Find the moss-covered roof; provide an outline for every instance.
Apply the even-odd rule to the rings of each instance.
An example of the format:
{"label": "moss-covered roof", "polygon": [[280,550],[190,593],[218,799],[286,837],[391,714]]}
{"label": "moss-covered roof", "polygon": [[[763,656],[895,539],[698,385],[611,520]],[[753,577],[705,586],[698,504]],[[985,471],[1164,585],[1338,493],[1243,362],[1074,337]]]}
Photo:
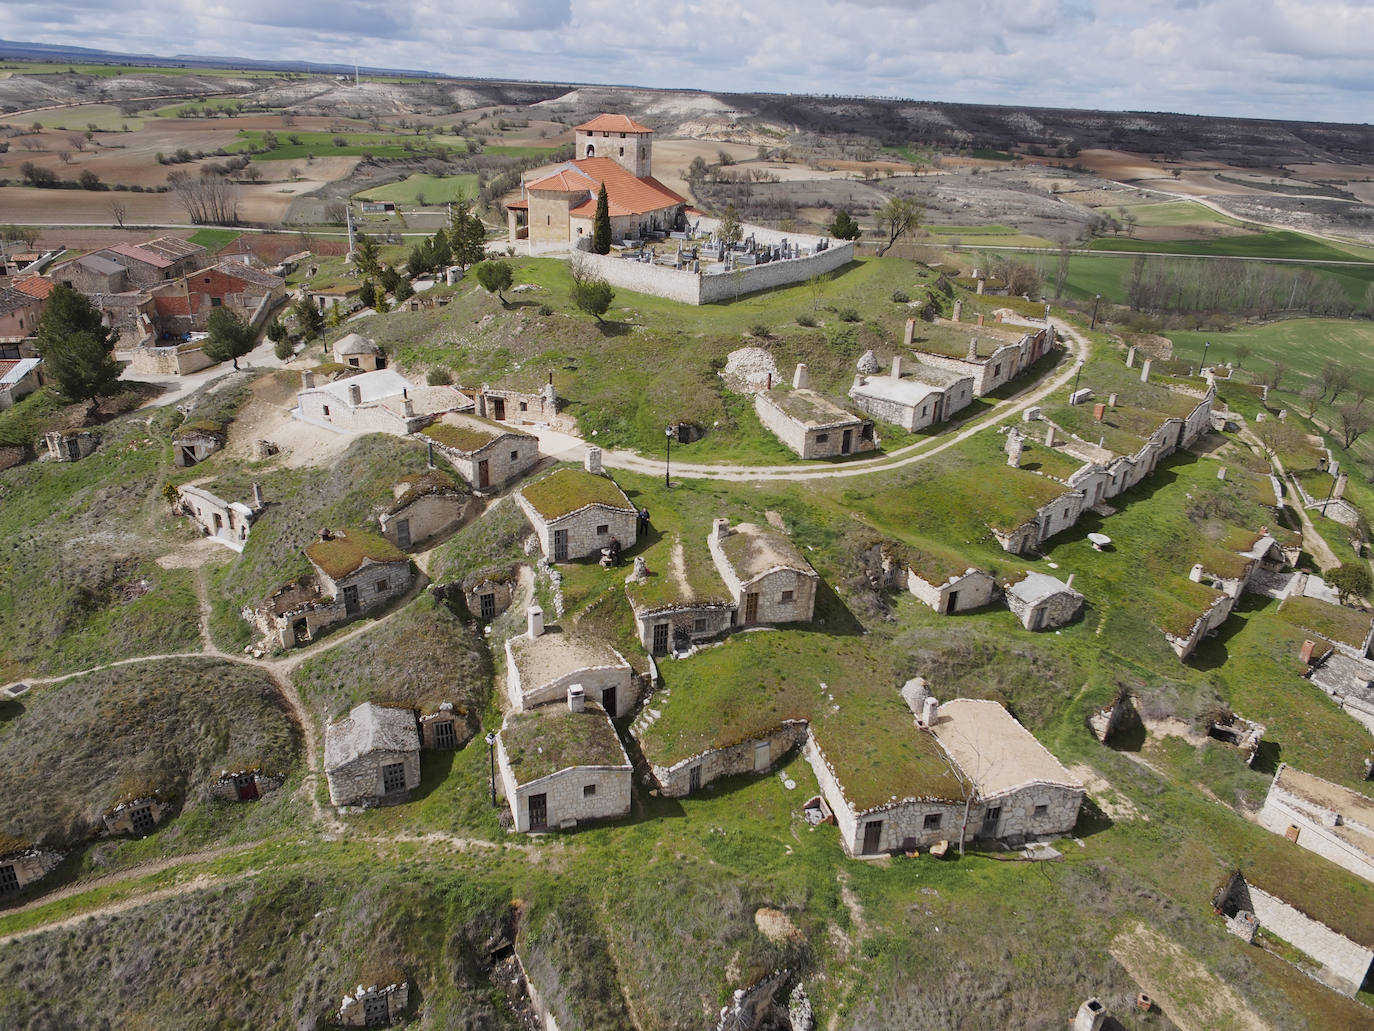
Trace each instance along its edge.
{"label": "moss-covered roof", "polygon": [[1158,596],[1158,606],[1156,610],[1156,618],[1159,629],[1175,637],[1186,638],[1196,624],[1224,594],[1210,587],[1180,576],[1167,596],[1161,592]]}
{"label": "moss-covered roof", "polygon": [[386,510],[388,514],[395,514],[422,497],[433,494],[446,494],[461,495],[467,492],[447,473],[437,468],[413,474],[403,478],[400,482],[404,486],[393,504]]}
{"label": "moss-covered roof", "polygon": [[529,504],[546,520],[556,519],[593,504],[599,504],[632,512],[637,511],[613,479],[577,469],[563,468],[524,488],[521,492]]}
{"label": "moss-covered roof", "polygon": [[642,613],[677,607],[730,603],[731,598],[714,564],[704,537],[684,541],[675,533],[663,537],[643,554],[649,573],[647,579],[626,582],[627,595],[636,611]]}
{"label": "moss-covered roof", "polygon": [[1071,492],[1064,484],[1054,479],[1028,471],[1009,468],[997,477],[986,477],[981,485],[971,485],[971,489],[979,495],[980,505],[975,511],[981,512],[988,526],[999,531],[1011,531],[1035,517],[1040,509]]}
{"label": "moss-covered roof", "polygon": [[794,390],[781,387],[759,396],[764,400],[772,403],[789,417],[810,426],[830,426],[846,422],[861,423],[862,418],[846,410],[819,393],[808,389]]}
{"label": "moss-covered roof", "polygon": [[952,578],[963,576],[969,568],[974,568],[975,564],[956,552],[928,543],[918,545],[906,545],[904,552],[907,566],[929,584],[936,586],[945,584]]}
{"label": "moss-covered roof", "polygon": [[424,428],[421,433],[443,445],[465,454],[475,452],[504,436],[530,436],[505,424],[494,422],[474,416],[450,412],[441,419]]}
{"label": "moss-covered roof", "polygon": [[918,323],[913,338],[912,348],[917,351],[924,351],[952,358],[967,359],[970,342],[977,339],[977,358],[986,359],[997,348],[1016,343],[1028,332],[995,324],[979,326],[974,322],[946,323]]}
{"label": "moss-covered roof", "polygon": [[608,716],[598,704],[588,699],[581,713],[571,712],[565,704],[553,704],[509,715],[500,733],[508,762],[517,782],[524,784],[574,766],[630,766],[623,747]]}
{"label": "moss-covered roof", "polygon": [[336,580],[357,570],[368,560],[379,563],[408,561],[406,555],[384,538],[367,530],[336,531],[329,540],[318,540],[306,547],[305,552],[308,558],[330,578]]}
{"label": "moss-covered roof", "polygon": [[781,532],[749,523],[743,523],[731,528],[730,534],[720,541],[721,550],[741,580],[746,582],[775,568],[788,568],[812,575],[816,575],[809,563],[792,541]]}
{"label": "moss-covered roof", "polygon": [[1279,610],[1279,615],[1288,623],[1336,642],[1357,648],[1362,647],[1369,633],[1371,624],[1371,613],[1305,597],[1287,599]]}

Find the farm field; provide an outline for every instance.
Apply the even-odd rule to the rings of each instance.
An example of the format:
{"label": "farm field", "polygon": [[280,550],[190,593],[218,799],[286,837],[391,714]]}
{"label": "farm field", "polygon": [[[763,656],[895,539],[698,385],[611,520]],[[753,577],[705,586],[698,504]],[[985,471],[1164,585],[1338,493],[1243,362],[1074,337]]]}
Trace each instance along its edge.
{"label": "farm field", "polygon": [[390,201],[397,204],[420,206],[447,203],[465,197],[469,199],[475,197],[479,184],[478,176],[474,174],[439,176],[427,174],[410,175],[400,182],[369,189],[354,196],[360,199],[379,201]]}

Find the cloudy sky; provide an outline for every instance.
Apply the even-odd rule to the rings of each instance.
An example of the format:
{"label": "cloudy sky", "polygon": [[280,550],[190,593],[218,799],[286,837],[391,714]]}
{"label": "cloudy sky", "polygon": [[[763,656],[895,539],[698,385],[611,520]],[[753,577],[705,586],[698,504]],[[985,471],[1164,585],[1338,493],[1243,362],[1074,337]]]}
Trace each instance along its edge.
{"label": "cloudy sky", "polygon": [[888,95],[933,100],[1259,116],[1368,122],[1374,105],[1374,0],[970,0],[954,5],[930,0],[458,0],[391,3],[348,0],[0,0],[0,31],[6,38],[169,55],[180,53],[349,62],[488,77],[608,83],[712,90]]}

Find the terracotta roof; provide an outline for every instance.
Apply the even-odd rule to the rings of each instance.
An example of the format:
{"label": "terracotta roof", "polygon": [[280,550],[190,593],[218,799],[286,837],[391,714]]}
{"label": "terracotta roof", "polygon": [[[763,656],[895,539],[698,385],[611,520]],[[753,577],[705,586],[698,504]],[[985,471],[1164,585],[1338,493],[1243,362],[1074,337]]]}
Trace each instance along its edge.
{"label": "terracotta roof", "polygon": [[56,285],[52,280],[37,276],[32,276],[16,281],[12,285],[14,289],[33,297],[41,299],[46,299]]}
{"label": "terracotta roof", "polygon": [[[154,310],[159,317],[186,315],[188,311],[187,297],[183,294],[167,295],[169,296],[157,295],[153,296]],[[191,295],[190,313],[195,314],[203,308],[204,295],[197,293]]]}
{"label": "terracotta roof", "polygon": [[589,121],[575,127],[575,131],[620,132],[648,133],[654,131],[648,127],[634,121],[626,115],[610,114],[603,113]]}
{"label": "terracotta roof", "polygon": [[554,192],[574,192],[587,190],[594,191],[599,189],[600,181],[577,167],[578,162],[570,162],[564,164],[555,172],[527,185],[527,190],[534,190]]}
{"label": "terracotta roof", "polygon": [[236,261],[224,261],[213,266],[212,270],[229,277],[234,278],[248,285],[253,285],[269,289],[275,289],[284,285],[284,279],[257,267]]}
{"label": "terracotta roof", "polygon": [[119,244],[105,249],[108,252],[116,253],[133,259],[157,268],[167,268],[172,266],[175,262],[159,254],[135,245],[127,244]]}
{"label": "terracotta roof", "polygon": [[524,199],[519,199],[506,204],[507,209],[528,209],[528,201]]}
{"label": "terracotta roof", "polygon": [[586,189],[589,198],[570,211],[572,215],[591,217],[595,214],[596,197],[602,184],[606,185],[609,215],[614,216],[641,214],[687,203],[685,199],[652,177],[637,178],[611,158],[585,158],[566,163],[556,172],[527,186],[528,191],[574,192]]}

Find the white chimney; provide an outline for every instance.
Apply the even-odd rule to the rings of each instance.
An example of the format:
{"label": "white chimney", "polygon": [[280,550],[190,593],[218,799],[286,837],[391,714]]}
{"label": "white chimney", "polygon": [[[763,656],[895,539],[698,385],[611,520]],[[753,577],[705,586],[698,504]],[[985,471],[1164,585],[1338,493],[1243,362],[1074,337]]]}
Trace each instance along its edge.
{"label": "white chimney", "polygon": [[544,628],[544,615],[541,607],[537,605],[531,605],[527,611],[527,624],[528,636],[532,638],[542,635]]}
{"label": "white chimney", "polygon": [[809,371],[806,363],[798,363],[795,370],[792,386],[794,390],[809,389]]}
{"label": "white chimney", "polygon": [[1065,583],[1066,589],[1072,589],[1073,582],[1075,577],[1075,573],[1070,573]]}
{"label": "white chimney", "polygon": [[910,318],[905,321],[904,336],[904,344],[908,347],[912,346],[914,338],[914,334],[915,320]]}
{"label": "white chimney", "polygon": [[582,713],[585,709],[585,692],[583,686],[579,684],[573,684],[568,687],[567,692],[567,702],[569,711],[573,713]]}
{"label": "white chimney", "polygon": [[584,458],[584,469],[589,473],[597,475],[601,475],[603,471],[602,464],[602,451],[599,447],[593,446],[589,446],[586,451]]}
{"label": "white chimney", "polygon": [[312,370],[303,370],[301,374],[302,380],[302,389],[313,389],[315,386],[314,374]]}
{"label": "white chimney", "polygon": [[1142,383],[1148,382],[1152,365],[1152,360],[1148,358],[1143,360],[1140,379]]}
{"label": "white chimney", "polygon": [[361,389],[359,385],[355,384],[348,384],[348,395],[349,403],[355,407],[361,405]]}
{"label": "white chimney", "polygon": [[902,374],[902,355],[894,355],[892,361],[892,367],[891,374],[893,378],[900,378]]}
{"label": "white chimney", "polygon": [[1194,582],[1201,583],[1203,572],[1203,565],[1200,563],[1192,565],[1188,578]]}
{"label": "white chimney", "polygon": [[932,728],[938,717],[939,702],[933,696],[927,695],[922,702],[921,716],[919,721],[921,726],[928,729]]}
{"label": "white chimney", "polygon": [[723,540],[729,536],[730,532],[730,527],[729,520],[725,518],[717,518],[714,523],[716,536],[718,540]]}

